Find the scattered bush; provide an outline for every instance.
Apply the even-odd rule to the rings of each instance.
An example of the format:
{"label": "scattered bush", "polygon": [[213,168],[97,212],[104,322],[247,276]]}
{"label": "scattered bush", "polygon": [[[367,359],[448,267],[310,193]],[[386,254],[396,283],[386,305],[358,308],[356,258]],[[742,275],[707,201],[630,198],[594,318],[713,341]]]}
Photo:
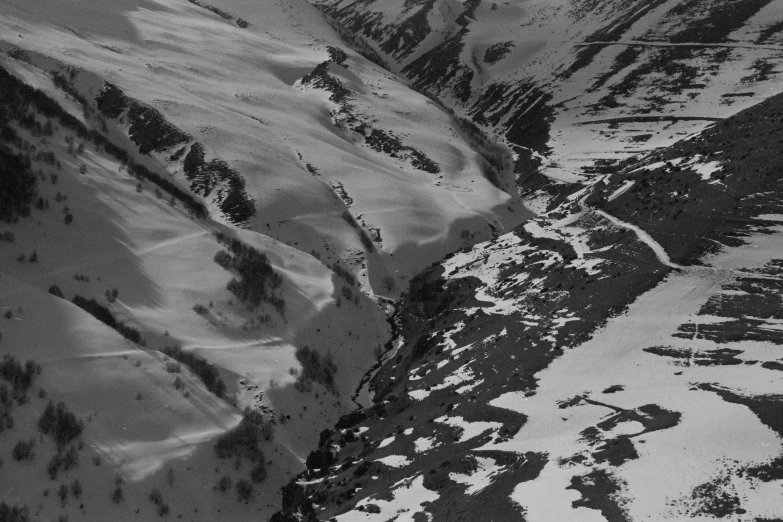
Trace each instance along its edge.
{"label": "scattered bush", "polygon": [[64,403],[60,402],[55,406],[53,402],[49,401],[48,405],[39,419],[38,424],[39,429],[45,434],[50,434],[53,438],[60,449],[81,435],[84,427],[83,422],[76,417],[76,415],[69,411]]}
{"label": "scattered bush", "polygon": [[223,459],[235,457],[239,459],[246,458],[253,462],[257,462],[259,466],[263,467],[264,455],[260,447],[262,440],[272,440],[272,426],[270,421],[266,420],[260,412],[249,409],[245,410],[243,419],[236,427],[219,437],[214,447],[217,457]]}
{"label": "scattered bush", "polygon": [[111,496],[111,499],[114,504],[118,504],[122,502],[124,498],[122,487],[118,485],[114,490]]}
{"label": "scattered bush", "polygon": [[240,479],[236,485],[236,489],[238,497],[238,501],[243,502],[248,502],[252,495],[252,485],[244,479]]}
{"label": "scattered bush", "polygon": [[12,451],[12,456],[15,461],[29,460],[33,459],[35,454],[33,450],[35,446],[35,439],[30,437],[27,441],[19,440],[14,447]]}
{"label": "scattered bush", "polygon": [[197,304],[193,306],[193,309],[198,315],[203,316],[207,315],[209,312],[208,308],[205,305],[198,303]]}
{"label": "scattered bush", "polygon": [[18,398],[31,387],[35,376],[41,373],[41,366],[32,360],[26,361],[24,365],[17,361],[14,356],[8,355],[4,355],[0,363],[0,378],[12,384],[14,398]]}
{"label": "scattered bush", "polygon": [[64,298],[62,291],[58,285],[54,284],[53,285],[49,287],[49,293],[55,296],[60,298]]}
{"label": "scattered bush", "polygon": [[225,492],[231,489],[232,484],[232,480],[231,479],[228,475],[224,475],[219,481],[217,487],[218,491],[223,492]]}
{"label": "scattered bush", "polygon": [[5,522],[30,522],[29,513],[29,509],[25,506],[16,506],[12,507],[4,502],[0,502],[0,521]]}

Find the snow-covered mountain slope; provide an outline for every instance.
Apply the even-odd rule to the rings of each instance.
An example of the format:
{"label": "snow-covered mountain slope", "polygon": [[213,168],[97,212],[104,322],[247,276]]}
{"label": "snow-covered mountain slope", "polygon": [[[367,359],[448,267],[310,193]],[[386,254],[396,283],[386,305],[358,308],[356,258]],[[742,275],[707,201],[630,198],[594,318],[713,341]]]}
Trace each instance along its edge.
{"label": "snow-covered mountain slope", "polygon": [[[308,471],[287,487],[278,521],[335,518],[342,521],[387,519],[572,521],[689,520],[778,520],[783,514],[780,499],[783,428],[780,421],[781,357],[781,197],[775,128],[783,98],[776,96],[615,174],[560,190],[549,211],[496,239],[456,254],[414,279],[399,319],[400,348],[389,353],[373,380],[375,406],[344,416],[307,461]],[[681,185],[670,213],[671,184]]]}
{"label": "snow-covered mountain slope", "polygon": [[[144,499],[147,487],[164,483],[168,469],[201,470],[194,480],[212,491],[230,466],[215,456],[213,445],[238,424],[246,407],[263,412],[265,421],[274,427],[274,437],[264,443],[268,466],[267,475],[253,482],[252,502],[237,505],[235,492],[201,496],[183,482],[181,491],[165,501],[175,510],[201,509],[196,519],[213,520],[218,509],[238,519],[254,518],[278,505],[279,487],[302,466],[301,461],[317,442],[317,433],[353,407],[351,396],[388,337],[387,315],[361,291],[346,269],[339,276],[314,257],[250,230],[235,230],[198,214],[198,204],[188,192],[176,187],[155,160],[132,154],[117,144],[133,145],[119,133],[102,133],[94,115],[77,117],[6,70],[0,68],[0,133],[1,271],[3,318],[0,354],[32,359],[43,365],[42,385],[52,401],[64,401],[80,418],[97,417],[101,422],[88,424],[82,440],[103,456],[107,474],[125,481],[125,494]],[[0,500],[36,506],[43,492],[51,489],[45,468],[50,457],[42,450],[34,465],[6,466],[8,480],[18,472],[39,480],[41,486],[4,490]],[[305,361],[296,354],[306,346],[332,363],[336,382],[313,380],[300,370]],[[26,410],[30,421],[3,436],[3,445],[36,435],[35,421],[42,407]],[[81,472],[67,472],[68,481],[99,480],[84,464]],[[234,485],[249,475],[248,464],[227,474]],[[108,507],[114,490],[97,494]],[[25,79],[51,82],[31,70]],[[262,289],[249,286],[253,272]],[[90,513],[89,520],[109,518]]]}
{"label": "snow-covered mountain slope", "polygon": [[[280,486],[302,468],[304,457],[318,444],[318,433],[354,407],[354,392],[390,337],[387,315],[382,295],[396,296],[414,274],[451,251],[495,236],[531,215],[514,195],[511,152],[489,143],[426,97],[411,90],[390,73],[347,49],[315,8],[304,2],[209,2],[177,0],[126,2],[12,2],[0,4],[0,202],[1,306],[11,314],[0,341],[0,354],[38,358],[49,399],[63,401],[80,419],[105,418],[105,423],[88,422],[81,440],[104,458],[100,474],[84,464],[65,478],[105,485],[84,513],[72,503],[60,507],[46,473],[49,447],[32,462],[8,463],[13,434],[3,438],[4,480],[24,475],[19,489],[2,488],[1,501],[26,504],[44,519],[68,515],[95,520],[133,518],[138,511],[161,509],[161,501],[147,502],[150,487],[160,488],[172,512],[200,520],[266,518],[279,504]],[[223,437],[268,430],[271,422],[275,436],[261,442],[267,469],[262,477],[252,465],[220,459],[213,448]],[[17,421],[17,437],[39,436],[35,426],[46,401],[22,404],[26,422]],[[209,490],[184,487],[170,497],[165,489],[170,467]],[[91,314],[103,322],[94,340],[81,346],[83,322],[94,324]],[[239,479],[251,482],[250,501],[237,503]],[[245,406],[263,413],[263,427],[252,414],[240,422]],[[130,410],[119,410],[113,395],[129,398]],[[137,421],[130,433],[118,418],[126,415]],[[112,502],[121,480],[126,502]],[[228,492],[218,483],[225,474],[232,482]],[[61,307],[69,312],[61,322],[54,321]]]}
{"label": "snow-covered mountain slope", "polygon": [[[396,287],[433,261],[463,245],[488,238],[527,215],[517,201],[485,179],[486,161],[470,148],[453,118],[430,100],[413,92],[386,71],[350,51],[338,49],[342,43],[316,10],[302,1],[266,2],[220,1],[211,3],[170,0],[145,2],[75,2],[65,11],[58,2],[4,2],[0,9],[1,50],[16,56],[7,66],[61,73],[94,109],[98,97],[104,118],[132,135],[142,152],[152,151],[182,185],[189,185],[209,202],[214,215],[268,235],[308,253],[314,251],[330,262],[350,261],[352,271],[361,275],[366,288],[394,295]],[[182,161],[194,143],[200,144],[206,166],[191,174]],[[325,65],[331,86],[301,81],[332,56],[340,57]],[[338,98],[329,89],[348,89]]]}
{"label": "snow-covered mountain slope", "polygon": [[505,138],[528,161],[518,164],[518,173],[526,178],[539,163],[550,177],[569,180],[609,168],[618,160],[670,144],[705,127],[712,119],[726,117],[780,91],[777,79],[782,46],[783,3],[778,0],[658,0],[648,1],[540,0],[517,2],[435,0],[387,1],[312,0],[359,47],[409,78],[416,87],[439,98],[449,107]]}

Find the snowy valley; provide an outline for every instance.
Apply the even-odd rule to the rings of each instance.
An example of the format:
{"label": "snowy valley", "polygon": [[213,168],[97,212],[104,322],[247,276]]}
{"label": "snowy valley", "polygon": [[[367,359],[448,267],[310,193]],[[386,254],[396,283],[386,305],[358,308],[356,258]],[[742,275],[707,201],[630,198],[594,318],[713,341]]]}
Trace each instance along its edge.
{"label": "snowy valley", "polygon": [[73,2],[5,0],[0,12],[0,520],[127,520],[550,521],[711,520],[773,521],[782,519],[783,427],[781,419],[783,232],[781,173],[783,8],[781,0],[531,1],[159,0]]}

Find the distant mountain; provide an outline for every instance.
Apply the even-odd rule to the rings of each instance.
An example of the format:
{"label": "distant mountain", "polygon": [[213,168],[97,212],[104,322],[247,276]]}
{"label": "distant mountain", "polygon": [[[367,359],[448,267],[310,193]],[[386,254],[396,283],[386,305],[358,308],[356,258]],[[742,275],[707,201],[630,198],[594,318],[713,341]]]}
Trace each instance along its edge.
{"label": "distant mountain", "polygon": [[433,95],[449,107],[505,139],[521,157],[517,172],[523,181],[541,165],[543,172],[560,179],[575,180],[581,175],[613,169],[615,161],[671,143],[706,126],[712,119],[728,116],[780,91],[777,80],[783,43],[783,7],[775,0],[672,1],[546,0],[517,3],[472,0],[460,2],[454,0],[386,1],[312,0],[314,4],[361,50],[410,80],[415,88]]}

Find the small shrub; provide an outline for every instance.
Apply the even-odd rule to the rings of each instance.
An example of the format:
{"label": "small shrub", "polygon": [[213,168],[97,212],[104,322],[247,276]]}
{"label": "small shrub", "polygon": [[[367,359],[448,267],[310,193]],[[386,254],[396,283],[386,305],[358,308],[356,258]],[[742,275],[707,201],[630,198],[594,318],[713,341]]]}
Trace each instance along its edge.
{"label": "small shrub", "polygon": [[199,303],[195,305],[194,304],[193,309],[198,315],[203,316],[207,315],[209,312],[208,308],[202,304]]}
{"label": "small shrub", "polygon": [[33,450],[35,446],[35,438],[31,438],[26,441],[19,440],[14,447],[12,451],[12,456],[15,461],[30,460],[34,458],[35,454]]}
{"label": "small shrub", "polygon": [[260,460],[251,470],[251,479],[253,483],[258,484],[264,482],[267,475],[264,461]]}
{"label": "small shrub", "polygon": [[71,487],[71,492],[74,498],[79,499],[83,491],[82,487],[78,479],[77,479],[72,482]]}
{"label": "small shrub", "polygon": [[108,303],[113,303],[117,300],[118,296],[118,289],[116,288],[107,288],[105,292],[105,296]]}
{"label": "small shrub", "polygon": [[236,485],[236,489],[238,497],[238,501],[243,502],[248,502],[252,495],[252,485],[244,479],[240,479]]}
{"label": "small shrub", "polygon": [[114,504],[118,504],[122,502],[124,499],[123,491],[121,487],[122,486],[117,486],[114,490],[111,496],[111,499]]}
{"label": "small shrub", "polygon": [[148,497],[150,501],[157,505],[160,505],[163,501],[161,492],[157,488],[153,488],[150,493]]}
{"label": "small shrub", "polygon": [[218,491],[223,492],[225,492],[231,489],[232,484],[232,480],[231,479],[228,475],[224,475],[219,481],[217,487]]}
{"label": "small shrub", "polygon": [[62,291],[58,285],[54,284],[49,287],[49,293],[55,296],[60,298],[64,298]]}

